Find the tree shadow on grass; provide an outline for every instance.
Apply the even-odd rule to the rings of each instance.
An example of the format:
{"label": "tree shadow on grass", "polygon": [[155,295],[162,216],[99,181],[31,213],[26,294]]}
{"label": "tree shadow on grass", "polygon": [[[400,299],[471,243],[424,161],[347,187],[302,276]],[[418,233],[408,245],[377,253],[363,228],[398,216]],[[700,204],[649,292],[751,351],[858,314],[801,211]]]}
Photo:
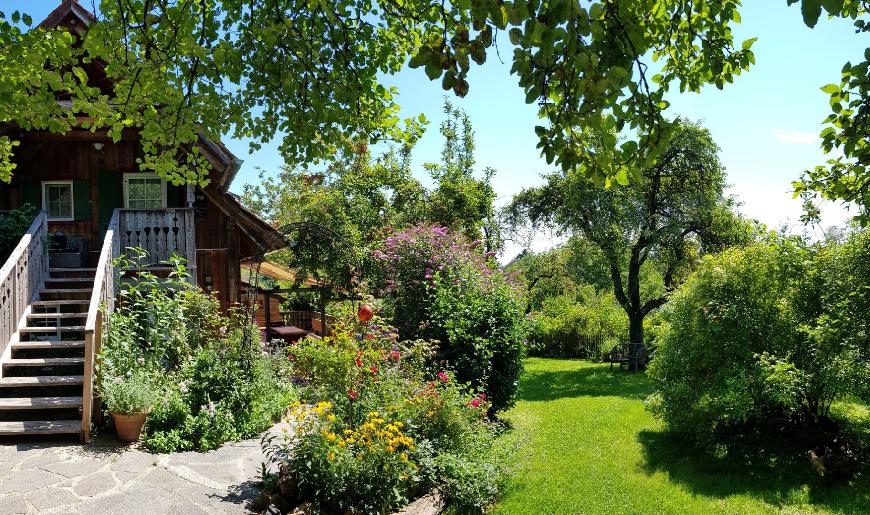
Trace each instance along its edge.
{"label": "tree shadow on grass", "polygon": [[870,471],[866,470],[852,480],[834,480],[821,477],[814,472],[807,458],[793,449],[789,452],[782,449],[732,448],[722,457],[703,451],[676,435],[667,432],[641,431],[637,437],[645,453],[645,470],[649,473],[666,472],[671,481],[682,485],[694,494],[717,498],[723,498],[734,495],[748,495],[774,506],[794,505],[805,502],[843,513],[870,513]]}
{"label": "tree shadow on grass", "polygon": [[558,399],[585,396],[615,396],[643,400],[652,392],[651,384],[644,372],[630,372],[616,368],[612,371],[604,364],[586,366],[578,369],[559,371],[526,371],[518,393],[518,400],[527,401],[550,401]]}

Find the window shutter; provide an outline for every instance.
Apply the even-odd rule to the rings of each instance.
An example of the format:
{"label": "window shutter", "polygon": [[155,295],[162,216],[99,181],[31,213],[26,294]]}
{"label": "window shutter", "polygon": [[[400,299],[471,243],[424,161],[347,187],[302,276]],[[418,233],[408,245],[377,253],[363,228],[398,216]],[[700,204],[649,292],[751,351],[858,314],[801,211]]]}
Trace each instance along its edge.
{"label": "window shutter", "polygon": [[91,186],[90,181],[84,180],[74,180],[73,185],[74,211],[74,219],[77,221],[90,220],[92,215],[91,212]]}
{"label": "window shutter", "polygon": [[42,193],[40,190],[40,184],[35,181],[22,181],[22,204],[30,204],[38,209],[42,209]]}

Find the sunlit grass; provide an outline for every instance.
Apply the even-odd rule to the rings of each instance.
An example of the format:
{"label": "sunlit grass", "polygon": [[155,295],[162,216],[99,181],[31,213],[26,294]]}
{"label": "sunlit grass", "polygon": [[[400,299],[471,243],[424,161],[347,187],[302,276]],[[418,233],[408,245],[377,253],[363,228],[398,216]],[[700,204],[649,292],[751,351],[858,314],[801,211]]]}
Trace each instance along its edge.
{"label": "sunlit grass", "polygon": [[[870,482],[866,473],[849,484],[832,484],[817,476],[803,457],[752,459],[734,454],[716,457],[697,450],[664,431],[662,425],[644,409],[643,400],[652,389],[645,375],[619,371],[609,372],[607,365],[570,360],[528,359],[517,406],[505,417],[513,426],[499,444],[512,449],[512,475],[504,497],[494,511],[498,513],[608,513],[689,513],[696,514],[719,513],[738,514],[761,513],[870,513]],[[858,403],[838,408],[858,417],[867,407]]]}

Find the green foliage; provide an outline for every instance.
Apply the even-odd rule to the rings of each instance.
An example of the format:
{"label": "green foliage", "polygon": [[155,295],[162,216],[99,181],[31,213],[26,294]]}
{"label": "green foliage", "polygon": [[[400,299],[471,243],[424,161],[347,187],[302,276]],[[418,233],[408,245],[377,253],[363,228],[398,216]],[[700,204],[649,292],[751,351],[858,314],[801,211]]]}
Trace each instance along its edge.
{"label": "green foliage", "polygon": [[829,289],[834,278],[830,265],[861,271],[867,267],[864,261],[845,263],[840,257],[868,245],[866,237],[857,235],[845,248],[832,243],[826,248],[811,247],[795,239],[782,239],[708,257],[675,296],[667,315],[668,323],[649,373],[657,380],[657,392],[651,399],[649,407],[673,429],[709,439],[727,431],[756,427],[776,417],[800,422],[828,416],[833,402],[842,396],[861,392],[870,374],[862,326],[866,325],[866,316],[858,322],[849,316],[848,303],[864,301],[854,287],[839,292]]}
{"label": "green foliage", "polygon": [[555,296],[544,301],[540,311],[532,313],[528,322],[527,337],[529,354],[535,356],[584,358],[597,360],[614,346],[625,342],[627,338],[625,331],[627,324],[627,317],[617,302],[612,293],[597,293],[588,285],[580,296]]}
{"label": "green foliage", "polygon": [[[839,82],[825,85],[819,89],[829,97],[830,114],[824,120],[825,128],[820,132],[821,146],[824,153],[832,156],[825,164],[806,171],[800,181],[794,181],[795,195],[804,195],[807,220],[817,220],[820,212],[811,200],[817,196],[833,200],[841,200],[853,203],[859,208],[855,220],[864,225],[870,224],[870,147],[867,142],[870,136],[866,121],[870,111],[870,47],[864,52],[864,60],[856,63],[846,62],[842,69]],[[870,26],[867,22],[868,8],[866,2],[837,0],[801,0],[801,9],[805,24],[811,28],[816,25],[823,10],[830,16],[853,20],[856,34],[864,35],[870,30]],[[788,0],[789,5],[799,0]]]}
{"label": "green foliage", "polygon": [[[591,175],[617,177],[626,171],[619,163],[651,160],[670,129],[660,112],[668,107],[663,94],[676,83],[681,91],[698,91],[705,83],[722,87],[754,62],[751,39],[736,45],[730,28],[740,20],[737,1],[690,3],[676,0],[575,3],[507,2],[501,5],[477,1],[444,4],[431,0],[409,2],[342,0],[336,3],[221,0],[213,2],[148,2],[103,0],[98,4],[101,20],[91,27],[82,45],[73,47],[71,33],[34,28],[24,33],[19,23],[31,21],[24,16],[0,17],[0,43],[7,50],[2,65],[1,118],[23,127],[66,132],[75,124],[74,112],[94,119],[85,128],[107,127],[116,140],[125,128],[137,128],[143,140],[142,168],[152,169],[173,181],[203,181],[208,167],[202,155],[188,150],[201,131],[212,138],[222,134],[251,138],[254,149],[283,132],[280,150],[293,164],[329,158],[349,141],[343,136],[411,141],[418,137],[422,119],[399,120],[395,89],[382,84],[406,65],[423,69],[427,77],[459,96],[468,94],[470,67],[484,63],[500,29],[508,32],[513,52],[511,73],[516,74],[527,103],[540,103],[540,116],[549,122],[535,128],[543,156],[569,170],[592,158],[593,151],[577,131],[604,126],[639,134],[638,139],[621,144],[613,137],[604,143],[614,158],[608,168],[588,169]],[[84,65],[102,59],[113,87],[106,94],[89,83]],[[74,107],[68,110],[54,102],[57,94],[70,95]],[[661,74],[649,75],[646,56],[660,62]],[[0,139],[0,158],[7,155],[11,140]],[[7,173],[10,161],[1,161]]]}
{"label": "green foliage", "polygon": [[23,207],[0,214],[0,261],[5,262],[35,219],[39,211],[30,204],[25,204]]}
{"label": "green foliage", "polygon": [[452,272],[436,273],[429,291],[431,302],[427,309],[428,319],[423,334],[440,342],[437,358],[457,373],[457,378],[485,391],[492,404],[493,413],[512,407],[522,369],[523,347],[521,328],[522,305],[514,287],[506,282],[503,275],[497,273],[483,279],[477,270],[469,267]]}
{"label": "green foliage", "polygon": [[364,513],[387,513],[395,510],[434,487],[442,489],[453,506],[480,512],[494,500],[501,477],[501,469],[494,464],[491,454],[492,430],[485,416],[488,406],[487,397],[475,393],[444,371],[438,373],[427,367],[434,348],[426,341],[397,341],[396,330],[377,318],[368,323],[340,324],[335,334],[322,340],[306,339],[288,350],[290,373],[301,386],[301,394],[312,403],[294,403],[288,418],[292,428],[285,437],[266,441],[266,452],[299,487],[299,496],[290,502],[312,502],[316,510],[328,513],[343,513],[349,510]]}
{"label": "green foliage", "polygon": [[426,198],[426,214],[424,220],[437,225],[461,232],[471,240],[484,239],[487,251],[493,251],[501,248],[502,244],[493,204],[497,196],[490,182],[496,171],[491,168],[485,168],[483,177],[479,179],[475,177],[474,168],[474,131],[469,117],[463,110],[454,107],[446,98],[443,106],[445,120],[442,124],[440,130],[444,140],[441,163],[428,163],[424,166],[429,172],[436,186]]}
{"label": "green foliage", "polygon": [[[101,350],[98,372],[99,389],[110,408],[114,405],[124,408],[135,404],[154,406],[147,419],[143,441],[150,450],[157,452],[213,449],[226,442],[255,436],[270,426],[292,399],[293,393],[279,381],[271,359],[260,356],[259,334],[240,313],[221,314],[219,302],[188,283],[185,266],[178,259],[168,279],[160,279],[148,273],[140,273],[136,280],[125,283],[106,327],[106,340]],[[116,266],[125,267],[127,258],[122,258]],[[146,393],[152,395],[144,400],[135,396]],[[145,256],[134,251],[134,260]]]}

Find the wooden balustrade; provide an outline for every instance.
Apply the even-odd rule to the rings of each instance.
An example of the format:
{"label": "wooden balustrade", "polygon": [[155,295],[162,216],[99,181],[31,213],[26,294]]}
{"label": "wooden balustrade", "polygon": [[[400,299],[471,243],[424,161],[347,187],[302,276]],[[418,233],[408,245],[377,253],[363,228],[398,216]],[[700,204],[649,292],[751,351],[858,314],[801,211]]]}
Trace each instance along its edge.
{"label": "wooden balustrade", "polygon": [[196,251],[194,225],[194,210],[190,208],[172,208],[170,209],[121,209],[119,219],[120,247],[125,250],[129,248],[141,248],[148,252],[142,265],[146,267],[166,266],[174,253],[185,259],[195,282],[196,258]]}
{"label": "wooden balustrade", "polygon": [[118,282],[120,271],[114,265],[115,258],[120,257],[122,236],[119,228],[120,210],[115,210],[108,226],[101,251],[96,271],[93,290],[89,305],[85,326],[85,353],[82,416],[82,431],[81,436],[83,443],[89,439],[92,414],[99,408],[95,405],[94,394],[94,380],[95,358],[99,353],[102,345],[104,321],[114,311],[115,295],[115,286]]}
{"label": "wooden balustrade", "polygon": [[0,358],[5,354],[12,340],[16,335],[22,317],[25,313],[31,300],[35,297],[48,272],[48,258],[45,246],[48,239],[47,217],[45,212],[41,211],[0,270]]}

